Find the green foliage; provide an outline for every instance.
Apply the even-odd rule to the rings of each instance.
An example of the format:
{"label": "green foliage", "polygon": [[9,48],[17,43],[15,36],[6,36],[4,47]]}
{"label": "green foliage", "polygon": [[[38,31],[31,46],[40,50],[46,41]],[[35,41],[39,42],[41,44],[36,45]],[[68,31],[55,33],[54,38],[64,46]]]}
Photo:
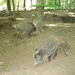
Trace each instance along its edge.
{"label": "green foliage", "polygon": [[38,4],[30,6],[32,7],[43,7],[55,9],[56,8],[60,8],[60,7],[57,3],[56,5],[51,2],[50,4],[50,2],[46,4]]}
{"label": "green foliage", "polygon": [[1,0],[0,2],[0,6],[2,6],[5,2],[6,4],[6,0]]}
{"label": "green foliage", "polygon": [[37,4],[35,5],[30,6],[32,7],[45,7],[45,5],[43,4]]}
{"label": "green foliage", "polygon": [[47,9],[71,9],[73,6],[74,0],[46,0],[45,4],[38,4],[30,6],[32,7],[41,7],[39,6],[44,7]]}
{"label": "green foliage", "polygon": [[[73,8],[73,5],[75,0],[45,0],[45,3],[44,4],[38,4],[37,3],[34,5],[32,4],[32,6],[31,7],[45,7],[46,9],[72,9]],[[23,0],[14,0],[15,3],[15,9],[17,7],[18,1],[19,1],[19,7],[23,7],[21,6],[22,5],[21,3],[23,3]],[[0,6],[2,6],[2,5],[7,4],[7,0],[0,0]],[[10,0],[11,6],[12,7],[12,0]],[[34,0],[33,0],[34,1]],[[32,3],[33,3],[33,2]]]}
{"label": "green foliage", "polygon": [[50,5],[46,5],[47,8],[52,9],[59,9],[61,7],[59,5],[51,4]]}

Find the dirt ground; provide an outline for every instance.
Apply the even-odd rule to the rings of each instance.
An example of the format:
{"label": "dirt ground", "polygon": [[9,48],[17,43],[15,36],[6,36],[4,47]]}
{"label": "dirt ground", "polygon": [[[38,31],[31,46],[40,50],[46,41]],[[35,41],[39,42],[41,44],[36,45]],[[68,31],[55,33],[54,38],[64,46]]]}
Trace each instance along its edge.
{"label": "dirt ground", "polygon": [[[44,21],[44,25],[45,25],[47,26],[43,27],[43,32],[40,33],[36,36],[31,36],[30,38],[26,37],[22,38],[24,39],[19,39],[15,38],[14,33],[15,35],[16,31],[13,27],[13,25],[14,25],[20,21],[11,21],[8,19],[1,19],[0,17],[0,75],[75,75],[75,46],[74,48],[75,44],[75,23],[67,23],[69,22],[63,23],[61,20],[58,16],[51,16],[49,19],[49,13],[61,15],[65,15],[69,13],[68,11],[63,11],[63,12],[61,11],[59,12],[55,11],[51,11],[53,12],[48,12],[45,16]],[[50,36],[54,35],[58,37],[62,37],[66,39],[70,45],[70,53],[67,57],[63,51],[58,51],[58,54],[55,59],[52,59],[51,62],[48,62],[46,59],[44,63],[39,65],[40,66],[34,67],[33,61],[34,63],[33,55],[35,47],[36,48],[37,48],[43,44],[45,40],[47,40]],[[25,16],[24,18],[26,17],[26,20],[31,20],[31,18],[27,17],[29,16]],[[23,15],[21,16],[22,18],[23,16]],[[34,16],[31,17],[33,17],[32,20],[34,17]]]}

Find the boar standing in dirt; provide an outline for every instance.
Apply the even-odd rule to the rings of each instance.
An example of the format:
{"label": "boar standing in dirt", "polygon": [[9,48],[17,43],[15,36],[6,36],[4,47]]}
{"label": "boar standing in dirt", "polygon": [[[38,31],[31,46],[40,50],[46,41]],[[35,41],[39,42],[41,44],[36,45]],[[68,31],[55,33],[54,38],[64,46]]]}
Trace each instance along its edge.
{"label": "boar standing in dirt", "polygon": [[44,63],[43,62],[47,57],[49,61],[51,60],[51,56],[54,55],[53,58],[55,58],[57,54],[57,50],[60,49],[62,49],[68,56],[69,52],[68,54],[69,45],[66,40],[62,40],[55,36],[53,36],[45,42],[40,48],[36,49],[33,55],[35,60],[34,61],[34,66],[36,66],[40,64],[40,63]]}
{"label": "boar standing in dirt", "polygon": [[32,32],[36,30],[36,26],[31,22],[19,22],[21,23],[17,24],[15,28],[16,28],[17,32],[17,37],[19,38],[23,38],[21,37],[25,34],[29,36],[30,36]]}

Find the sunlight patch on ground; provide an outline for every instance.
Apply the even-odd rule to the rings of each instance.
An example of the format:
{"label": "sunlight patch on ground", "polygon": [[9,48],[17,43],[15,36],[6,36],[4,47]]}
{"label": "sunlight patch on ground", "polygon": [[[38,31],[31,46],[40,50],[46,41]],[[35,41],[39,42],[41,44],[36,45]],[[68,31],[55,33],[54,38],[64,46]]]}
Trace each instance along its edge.
{"label": "sunlight patch on ground", "polygon": [[62,27],[71,27],[72,25],[68,23],[63,23],[65,24],[61,23],[57,23],[59,24],[45,24],[45,26],[52,27],[59,27],[57,26]]}
{"label": "sunlight patch on ground", "polygon": [[68,14],[72,15],[75,14],[75,13],[71,12]]}
{"label": "sunlight patch on ground", "polygon": [[75,13],[71,12],[69,13],[70,17],[75,17]]}
{"label": "sunlight patch on ground", "polygon": [[43,13],[45,14],[52,14],[48,11],[46,12]]}
{"label": "sunlight patch on ground", "polygon": [[25,18],[16,18],[16,20],[25,20]]}
{"label": "sunlight patch on ground", "polygon": [[70,15],[70,17],[75,17],[75,13],[74,15]]}
{"label": "sunlight patch on ground", "polygon": [[56,27],[55,26],[57,25],[55,24],[46,24],[46,26]]}

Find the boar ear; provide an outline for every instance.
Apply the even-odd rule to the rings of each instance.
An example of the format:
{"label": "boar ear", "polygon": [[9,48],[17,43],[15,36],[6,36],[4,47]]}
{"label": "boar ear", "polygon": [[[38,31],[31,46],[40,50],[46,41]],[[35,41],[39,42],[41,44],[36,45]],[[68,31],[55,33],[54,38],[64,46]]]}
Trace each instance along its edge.
{"label": "boar ear", "polygon": [[42,49],[41,49],[38,54],[38,55],[42,55],[43,51]]}
{"label": "boar ear", "polygon": [[35,50],[35,53],[38,49],[37,47]]}

